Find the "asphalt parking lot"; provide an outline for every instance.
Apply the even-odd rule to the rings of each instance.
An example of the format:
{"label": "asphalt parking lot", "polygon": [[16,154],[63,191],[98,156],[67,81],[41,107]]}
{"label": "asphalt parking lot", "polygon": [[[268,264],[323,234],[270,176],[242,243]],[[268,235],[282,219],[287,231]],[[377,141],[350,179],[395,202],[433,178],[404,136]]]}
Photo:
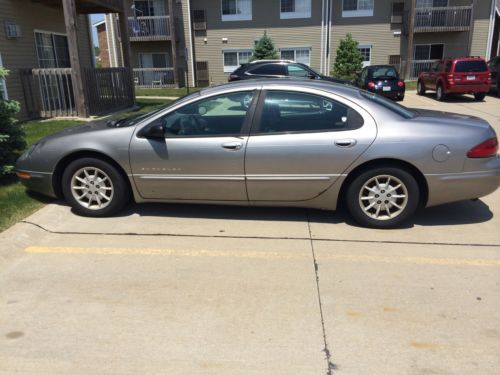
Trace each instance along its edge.
{"label": "asphalt parking lot", "polygon": [[[387,231],[358,228],[343,214],[301,209],[160,205],[133,205],[117,218],[93,219],[76,216],[61,201],[51,204],[0,235],[0,374],[396,374],[498,374],[500,357],[500,191],[481,199],[425,209],[405,228]],[[476,115],[489,121],[500,134],[500,99],[489,96],[484,103],[463,96],[444,104],[434,100],[432,94],[421,98],[409,92],[403,105]]]}

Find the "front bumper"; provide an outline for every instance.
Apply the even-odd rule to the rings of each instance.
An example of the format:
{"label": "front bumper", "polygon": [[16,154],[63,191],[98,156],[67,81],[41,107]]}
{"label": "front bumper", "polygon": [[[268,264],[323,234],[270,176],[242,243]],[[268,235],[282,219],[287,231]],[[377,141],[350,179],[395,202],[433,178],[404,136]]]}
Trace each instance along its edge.
{"label": "front bumper", "polygon": [[20,178],[21,181],[28,189],[47,196],[55,198],[57,197],[53,187],[52,179],[53,175],[52,173],[40,172],[31,171],[27,170],[20,170],[20,169],[15,172],[29,175],[31,178]]}

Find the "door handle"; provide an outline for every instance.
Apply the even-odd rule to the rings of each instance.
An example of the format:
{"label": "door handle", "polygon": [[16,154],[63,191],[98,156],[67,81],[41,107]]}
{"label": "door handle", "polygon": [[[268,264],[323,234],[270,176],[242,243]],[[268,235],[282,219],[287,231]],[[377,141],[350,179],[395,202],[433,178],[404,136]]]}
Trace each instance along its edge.
{"label": "door handle", "polygon": [[243,144],[240,142],[227,142],[222,144],[222,147],[229,150],[237,150],[241,149]]}
{"label": "door handle", "polygon": [[347,148],[355,146],[357,142],[355,139],[341,139],[339,140],[335,140],[334,142],[336,146],[344,148]]}

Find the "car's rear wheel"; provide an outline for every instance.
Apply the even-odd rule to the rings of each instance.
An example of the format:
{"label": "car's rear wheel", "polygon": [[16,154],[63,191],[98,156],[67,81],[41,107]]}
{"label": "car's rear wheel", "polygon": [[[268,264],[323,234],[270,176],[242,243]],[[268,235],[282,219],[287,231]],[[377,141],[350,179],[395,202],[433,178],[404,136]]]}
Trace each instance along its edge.
{"label": "car's rear wheel", "polygon": [[425,95],[426,90],[425,89],[424,85],[423,85],[422,81],[419,80],[417,83],[417,94],[420,95]]}
{"label": "car's rear wheel", "polygon": [[474,97],[476,101],[483,101],[486,95],[485,93],[474,93]]}
{"label": "car's rear wheel", "polygon": [[443,101],[445,98],[444,90],[442,84],[438,84],[436,91],[436,99],[439,101]]}
{"label": "car's rear wheel", "polygon": [[418,185],[415,178],[408,172],[402,169],[388,166],[389,167],[378,167],[364,172],[355,177],[348,187],[346,193],[346,206],[353,219],[359,224],[363,226],[375,228],[393,228],[400,225],[414,214],[418,206],[420,198],[420,193]]}
{"label": "car's rear wheel", "polygon": [[101,217],[112,215],[124,207],[129,201],[130,193],[127,181],[114,166],[107,162],[96,158],[82,158],[71,162],[64,171],[62,179],[62,188],[63,194],[66,200],[76,212],[84,216]]}

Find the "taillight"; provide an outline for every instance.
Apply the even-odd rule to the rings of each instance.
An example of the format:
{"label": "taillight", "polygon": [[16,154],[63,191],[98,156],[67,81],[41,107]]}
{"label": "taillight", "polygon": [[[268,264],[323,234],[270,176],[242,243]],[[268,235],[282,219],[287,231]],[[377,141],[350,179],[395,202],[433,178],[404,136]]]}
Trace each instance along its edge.
{"label": "taillight", "polygon": [[375,86],[376,86],[374,82],[368,82],[368,85],[367,83],[368,88],[375,88]]}
{"label": "taillight", "polygon": [[405,85],[403,81],[399,81],[398,84],[399,87],[404,87]]}
{"label": "taillight", "polygon": [[[454,75],[452,74],[448,74],[447,76],[447,80],[449,84],[454,84]],[[456,77],[455,79],[457,79]]]}
{"label": "taillight", "polygon": [[488,79],[487,80],[488,84],[491,84],[492,80],[491,73],[492,72],[488,73]]}
{"label": "taillight", "polygon": [[487,158],[496,156],[498,151],[498,141],[496,137],[494,137],[478,145],[477,145],[468,152],[467,155],[470,158]]}

